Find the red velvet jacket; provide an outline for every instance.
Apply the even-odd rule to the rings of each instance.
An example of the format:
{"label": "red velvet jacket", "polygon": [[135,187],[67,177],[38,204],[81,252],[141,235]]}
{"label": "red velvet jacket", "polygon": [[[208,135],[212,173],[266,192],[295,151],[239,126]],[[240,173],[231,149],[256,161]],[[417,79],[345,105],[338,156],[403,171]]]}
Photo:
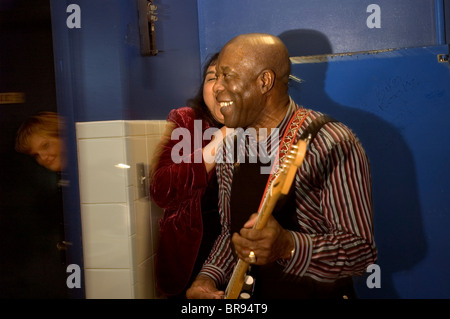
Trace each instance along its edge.
{"label": "red velvet jacket", "polygon": [[189,132],[190,154],[189,153],[190,163],[183,162],[175,163],[172,159],[172,148],[182,142],[186,143],[187,134],[176,139],[172,139],[160,149],[161,154],[150,184],[150,194],[154,202],[164,210],[164,216],[159,222],[159,240],[155,263],[156,284],[159,290],[166,295],[177,295],[185,289],[191,276],[201,242],[203,230],[201,206],[201,199],[208,184],[208,180],[214,175],[214,170],[208,174],[203,161],[202,149],[209,141],[202,138],[204,130],[212,126],[204,120],[194,125],[195,111],[187,106],[170,111],[167,120],[174,123],[176,128],[186,128],[185,133]]}

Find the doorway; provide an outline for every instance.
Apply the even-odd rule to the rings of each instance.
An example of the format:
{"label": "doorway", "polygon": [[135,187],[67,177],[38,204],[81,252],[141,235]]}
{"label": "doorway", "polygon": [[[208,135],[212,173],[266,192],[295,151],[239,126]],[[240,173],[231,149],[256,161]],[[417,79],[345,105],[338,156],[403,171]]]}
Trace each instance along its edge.
{"label": "doorway", "polygon": [[0,125],[2,134],[0,140],[0,298],[69,298],[66,282],[66,259],[64,247],[60,245],[64,240],[64,226],[61,189],[58,174],[38,165],[34,159],[29,156],[17,153],[14,149],[14,143],[17,130],[25,119],[42,111],[57,112],[50,5],[49,0],[4,0],[0,4]]}

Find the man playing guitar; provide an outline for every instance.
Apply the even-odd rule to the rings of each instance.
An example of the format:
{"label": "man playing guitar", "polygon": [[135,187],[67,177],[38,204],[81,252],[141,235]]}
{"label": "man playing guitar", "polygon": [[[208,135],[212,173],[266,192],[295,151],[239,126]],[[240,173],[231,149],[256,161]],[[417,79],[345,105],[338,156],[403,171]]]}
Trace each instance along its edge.
{"label": "man playing guitar", "polygon": [[[256,272],[256,295],[262,298],[345,298],[354,296],[352,277],[363,274],[368,265],[375,263],[377,256],[373,232],[371,176],[368,160],[360,141],[346,126],[339,122],[333,121],[323,124],[314,139],[310,141],[302,164],[296,167],[290,191],[277,204],[264,222],[264,227],[257,227],[259,208],[265,205],[263,200],[273,189],[269,179],[277,180],[278,168],[272,167],[271,174],[261,174],[262,162],[250,163],[246,161],[253,152],[250,143],[236,150],[237,154],[243,153],[243,161],[235,162],[225,161],[217,163],[217,173],[219,185],[219,207],[222,231],[196,279],[186,294],[187,298],[196,299],[236,298],[224,291],[238,264],[251,265],[251,270]],[[226,44],[220,54],[217,66],[217,79],[213,89],[227,127],[234,128],[253,129],[254,134],[249,136],[256,144],[277,145],[272,153],[278,156],[281,164],[288,160],[291,147],[301,141],[303,133],[321,117],[321,113],[297,105],[288,95],[288,83],[290,71],[289,53],[279,38],[268,34],[245,34],[236,37]],[[227,153],[227,145],[233,145],[233,135],[228,135],[224,142],[223,153]]]}

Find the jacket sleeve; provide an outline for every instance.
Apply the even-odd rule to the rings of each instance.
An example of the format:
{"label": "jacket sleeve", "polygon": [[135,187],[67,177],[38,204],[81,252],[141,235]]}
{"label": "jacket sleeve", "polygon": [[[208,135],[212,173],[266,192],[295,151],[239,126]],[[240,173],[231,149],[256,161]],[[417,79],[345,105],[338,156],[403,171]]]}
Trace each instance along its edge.
{"label": "jacket sleeve", "polygon": [[202,150],[204,141],[202,139],[202,122],[194,119],[193,112],[186,110],[188,108],[184,108],[170,111],[167,127],[170,128],[161,139],[155,151],[155,156],[152,162],[150,181],[150,194],[154,202],[159,206],[163,208],[177,207],[180,203],[193,197],[196,192],[202,192],[207,186],[209,176],[203,161]]}
{"label": "jacket sleeve", "polygon": [[195,122],[195,117],[191,108],[182,108],[171,111],[168,118],[168,130],[162,138],[155,152],[155,156],[152,162],[150,184],[150,194],[154,203],[164,209],[164,214],[159,223],[159,235],[158,248],[155,260],[155,271],[157,288],[166,295],[177,295],[185,289],[191,276],[202,238],[203,228],[201,205],[201,199],[208,184],[208,180],[214,173],[207,174],[202,155],[202,133],[204,124],[200,121]]}

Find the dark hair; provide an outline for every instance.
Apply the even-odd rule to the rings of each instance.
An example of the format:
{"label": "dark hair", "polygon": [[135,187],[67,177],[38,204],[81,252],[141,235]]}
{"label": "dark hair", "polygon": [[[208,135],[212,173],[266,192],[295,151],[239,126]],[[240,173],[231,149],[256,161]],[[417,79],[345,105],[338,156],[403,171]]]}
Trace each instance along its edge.
{"label": "dark hair", "polygon": [[202,82],[198,90],[197,94],[186,102],[187,106],[191,107],[195,112],[197,117],[207,121],[211,124],[215,126],[221,126],[221,124],[215,120],[210,111],[205,103],[203,96],[203,87],[207,72],[208,68],[211,66],[216,65],[219,55],[219,51],[210,57],[206,62],[203,67],[202,78]]}

